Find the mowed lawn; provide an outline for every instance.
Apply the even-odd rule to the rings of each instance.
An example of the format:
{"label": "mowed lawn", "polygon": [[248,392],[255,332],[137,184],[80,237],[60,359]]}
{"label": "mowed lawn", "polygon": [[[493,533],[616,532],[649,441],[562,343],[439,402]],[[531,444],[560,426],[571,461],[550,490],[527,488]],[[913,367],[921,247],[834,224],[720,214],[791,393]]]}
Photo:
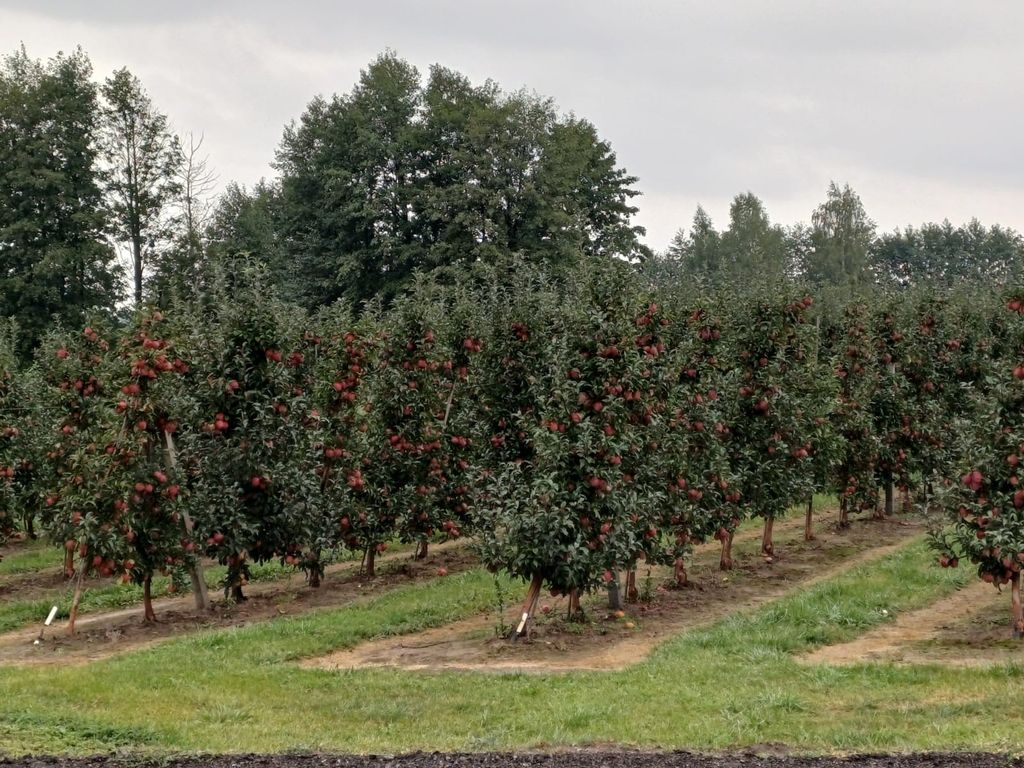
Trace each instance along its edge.
{"label": "mowed lawn", "polygon": [[939,569],[920,538],[882,560],[867,563],[750,612],[737,614],[706,629],[694,630],[664,644],[649,659],[625,671],[563,675],[432,673],[379,669],[336,672],[299,668],[294,662],[381,635],[407,633],[486,610],[494,601],[494,577],[480,570],[412,585],[353,606],[236,629],[212,631],[84,666],[0,668],[0,752],[92,753],[119,749],[152,753],[309,750],[390,753],[414,750],[483,750],[613,743],[650,747],[716,749],[780,742],[802,752],[905,750],[1024,750],[1023,665],[980,670],[866,664],[854,667],[815,667],[796,663],[794,655],[818,645],[845,640],[906,610],[923,607],[974,575]]}

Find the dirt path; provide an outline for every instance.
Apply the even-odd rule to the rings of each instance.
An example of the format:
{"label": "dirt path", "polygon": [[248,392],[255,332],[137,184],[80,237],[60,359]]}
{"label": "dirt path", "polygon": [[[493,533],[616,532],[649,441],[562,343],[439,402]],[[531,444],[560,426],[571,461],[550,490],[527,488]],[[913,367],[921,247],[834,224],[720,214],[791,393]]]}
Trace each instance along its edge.
{"label": "dirt path", "polygon": [[922,609],[898,616],[893,622],[877,628],[849,642],[820,648],[800,658],[804,663],[846,665],[874,661],[885,661],[897,663],[930,663],[960,667],[974,667],[1024,661],[1024,643],[1010,639],[1009,620],[1009,596],[980,581],[973,581],[966,587]]}
{"label": "dirt path", "polygon": [[[802,520],[777,528],[778,556],[771,563],[758,556],[760,537],[754,532],[738,538],[734,547],[742,566],[726,575],[717,570],[717,548],[700,547],[689,571],[697,586],[679,591],[658,587],[651,603],[628,606],[633,615],[617,619],[601,606],[601,596],[594,596],[584,604],[594,621],[590,626],[571,625],[557,619],[540,621],[531,642],[512,644],[496,637],[500,623],[498,615],[480,616],[412,635],[376,640],[303,663],[307,667],[340,670],[369,666],[385,666],[419,670],[518,671],[544,673],[578,670],[618,670],[642,661],[661,643],[691,629],[706,626],[732,613],[755,608],[790,592],[833,577],[856,565],[889,555],[923,530],[919,522],[856,520],[848,530],[822,529],[816,542],[802,542]],[[561,599],[542,602],[541,610],[549,609],[551,617],[561,612],[566,602]],[[670,569],[651,568],[651,579],[655,584],[669,580]],[[504,616],[504,624],[509,627],[517,618],[514,607]],[[637,579],[646,577],[644,568]]]}
{"label": "dirt path", "polygon": [[452,574],[472,568],[476,561],[463,542],[448,542],[432,546],[426,560],[414,561],[410,551],[378,557],[378,578],[366,581],[358,572],[359,562],[351,561],[330,566],[321,588],[308,588],[301,572],[280,580],[250,584],[246,590],[248,599],[239,605],[214,593],[211,597],[213,605],[209,613],[195,611],[192,595],[154,600],[158,621],[154,625],[141,622],[141,606],[79,616],[75,636],[68,635],[64,625],[47,630],[43,644],[33,644],[39,633],[38,625],[0,634],[0,665],[21,664],[84,663],[148,646],[205,628],[239,626],[280,616],[301,614],[318,608],[335,607],[414,581],[434,577],[442,566]]}

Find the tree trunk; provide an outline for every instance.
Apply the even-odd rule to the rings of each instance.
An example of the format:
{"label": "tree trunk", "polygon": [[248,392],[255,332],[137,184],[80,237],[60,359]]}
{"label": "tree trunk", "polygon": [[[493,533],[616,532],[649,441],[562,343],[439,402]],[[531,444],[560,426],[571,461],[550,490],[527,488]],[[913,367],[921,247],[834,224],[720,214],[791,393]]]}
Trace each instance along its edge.
{"label": "tree trunk", "polygon": [[84,556],[82,562],[78,570],[74,593],[70,610],[68,628],[69,634],[75,634],[75,627],[80,603],[83,591],[83,586],[85,571],[86,570]]}
{"label": "tree trunk", "polygon": [[141,306],[142,300],[143,275],[142,250],[141,236],[133,235],[132,239],[134,278],[134,297],[136,306]]}
{"label": "tree trunk", "polygon": [[583,620],[584,614],[581,605],[579,589],[572,589],[569,595],[568,619],[575,622]]}
{"label": "tree trunk", "polygon": [[375,578],[375,561],[377,552],[376,545],[371,544],[366,551],[364,561],[364,575],[368,578]]}
{"label": "tree trunk", "polygon": [[520,622],[513,631],[511,638],[513,640],[528,637],[529,631],[539,598],[543,580],[542,575],[536,574],[533,577],[524,600]]}
{"label": "tree trunk", "polygon": [[618,576],[617,573],[614,579],[607,584],[608,604],[609,610],[617,611],[622,609],[621,593],[620,592],[618,580]]}
{"label": "tree trunk", "polygon": [[884,491],[885,497],[884,514],[886,517],[890,517],[894,515],[895,505],[895,490],[893,478],[887,478],[885,484]]}
{"label": "tree trunk", "polygon": [[66,551],[64,556],[63,573],[63,580],[66,581],[71,579],[75,575],[74,560],[74,555],[73,551]]}
{"label": "tree trunk", "polygon": [[1021,576],[1018,571],[1011,576],[1011,598],[1013,622],[1013,636],[1016,640],[1024,637],[1024,608],[1022,608],[1021,591]]}
{"label": "tree trunk", "polygon": [[426,559],[428,552],[428,542],[425,540],[421,540],[418,544],[415,555],[415,559],[419,560]]}
{"label": "tree trunk", "polygon": [[731,549],[734,536],[734,532],[730,530],[721,537],[722,547],[720,562],[720,570],[727,571],[732,570],[733,566],[733,561]]}
{"label": "tree trunk", "polygon": [[38,537],[34,528],[34,514],[29,513],[25,518],[25,524],[27,537],[31,540],[35,541]]}
{"label": "tree trunk", "polygon": [[[207,611],[211,607],[204,573],[198,557],[192,557],[190,561],[188,567],[196,609],[200,611]],[[174,470],[177,466],[177,459],[173,436],[170,432],[164,431],[164,446],[165,456],[168,468]],[[194,523],[187,509],[182,508],[182,518],[186,534],[191,539],[194,532]]]}
{"label": "tree trunk", "polygon": [[844,495],[840,500],[840,511],[839,528],[844,529],[849,527],[848,508],[848,498]]}
{"label": "tree trunk", "polygon": [[774,555],[773,532],[774,516],[770,515],[765,518],[762,542],[762,553],[769,556]]}
{"label": "tree trunk", "polygon": [[237,603],[243,602],[247,599],[244,594],[242,584],[237,584],[231,587],[231,598]]}
{"label": "tree trunk", "polygon": [[308,579],[308,583],[311,588],[320,588],[321,584],[321,570],[318,565],[310,569]]}
{"label": "tree trunk", "polygon": [[627,573],[626,598],[628,603],[636,603],[639,599],[639,593],[636,584],[636,569],[630,569]]}
{"label": "tree trunk", "polygon": [[804,538],[805,541],[813,541],[815,537],[813,530],[813,495],[808,501],[806,510]]}
{"label": "tree trunk", "polygon": [[674,577],[676,587],[683,588],[689,585],[688,574],[686,569],[685,560],[682,556],[675,560],[674,567]]}
{"label": "tree trunk", "polygon": [[911,512],[912,503],[911,502],[909,486],[904,486],[902,490],[902,513],[907,514]]}
{"label": "tree trunk", "polygon": [[144,621],[147,623],[152,623],[156,621],[156,618],[152,602],[152,573],[147,573],[144,579],[143,586]]}

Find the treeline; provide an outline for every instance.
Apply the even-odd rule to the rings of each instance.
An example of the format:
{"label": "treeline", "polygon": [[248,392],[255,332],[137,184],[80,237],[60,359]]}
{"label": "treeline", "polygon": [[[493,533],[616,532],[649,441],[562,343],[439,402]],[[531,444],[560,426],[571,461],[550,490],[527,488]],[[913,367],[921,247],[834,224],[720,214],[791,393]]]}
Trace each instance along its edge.
{"label": "treeline", "polygon": [[771,222],[762,201],[750,192],[738,195],[731,204],[728,227],[719,232],[704,209],[699,207],[689,228],[679,230],[665,253],[653,261],[652,272],[662,278],[698,277],[712,283],[759,278],[800,280],[815,286],[840,286],[852,290],[897,289],[929,285],[947,287],[968,284],[1003,285],[1024,267],[1024,240],[1018,232],[996,225],[988,227],[975,220],[957,227],[947,221],[879,234],[853,189],[832,183],[825,201],[812,213],[810,226],[799,224],[787,228]]}
{"label": "treeline", "polygon": [[839,496],[841,526],[855,513],[892,514],[899,493],[937,516],[933,540],[946,566],[968,557],[986,581],[1012,585],[1015,632],[1024,631],[1019,596],[1024,553],[1024,496],[1017,472],[1023,451],[1024,297],[917,289],[901,295],[823,300],[787,282],[750,289],[653,288],[626,262],[592,261],[559,278],[521,262],[473,269],[455,282],[421,278],[385,312],[375,307],[355,318],[341,303],[310,314],[273,296],[260,269],[221,273],[191,303],[143,311],[121,328],[101,320],[82,329],[48,332],[33,366],[17,365],[8,333],[0,350],[0,515],[4,533],[38,524],[66,554],[66,576],[118,576],[144,585],[147,618],[153,617],[149,586],[155,573],[190,574],[200,606],[205,603],[200,555],[228,566],[224,589],[241,600],[251,563],[275,560],[303,569],[317,586],[331,557],[345,549],[362,553],[366,575],[373,575],[375,556],[397,538],[425,554],[429,543],[469,535],[486,566],[530,582],[524,613],[530,617],[542,586],[569,597],[573,614],[583,592],[612,585],[642,562],[674,565],[677,584],[686,584],[686,557],[694,544],[713,537],[722,543],[721,566],[732,568],[732,536],[743,519],[762,520],[764,555],[774,554],[773,522],[795,504],[808,505],[816,491]]}
{"label": "treeline", "polygon": [[636,222],[637,179],[620,166],[613,150],[589,121],[561,113],[552,101],[525,91],[507,92],[491,81],[476,85],[459,73],[437,65],[425,75],[391,52],[372,60],[348,94],[314,98],[299,119],[285,127],[276,154],[276,176],[247,188],[231,182],[217,198],[214,169],[194,134],[178,135],[136,77],[122,68],[97,84],[87,55],[80,50],[38,62],[23,49],[6,58],[0,68],[0,317],[13,317],[21,328],[19,355],[26,357],[55,318],[73,327],[97,309],[123,321],[126,304],[166,306],[198,296],[216,269],[228,268],[242,254],[254,255],[268,267],[267,280],[284,300],[312,310],[343,299],[358,313],[374,298],[387,304],[409,287],[416,272],[455,276],[474,265],[500,264],[514,257],[556,273],[592,259],[618,258],[640,265],[652,283],[698,278],[710,285],[755,278],[862,289],[1007,280],[1020,267],[1024,244],[1017,233],[999,226],[936,224],[879,234],[853,190],[833,184],[807,225],[782,226],[770,220],[762,202],[750,192],[735,197],[727,226],[718,230],[702,208],[662,254],[650,251]]}

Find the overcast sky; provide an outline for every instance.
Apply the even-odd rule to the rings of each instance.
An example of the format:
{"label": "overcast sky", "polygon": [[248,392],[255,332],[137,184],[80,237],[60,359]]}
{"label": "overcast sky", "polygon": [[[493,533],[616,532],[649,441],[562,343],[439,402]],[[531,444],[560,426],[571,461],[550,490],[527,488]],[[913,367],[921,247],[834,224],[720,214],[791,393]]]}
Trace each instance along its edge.
{"label": "overcast sky", "polygon": [[616,151],[621,165],[640,179],[639,223],[648,228],[648,244],[662,249],[679,226],[688,225],[699,202],[723,225],[732,196],[748,189],[763,199],[773,220],[786,224],[808,220],[831,180],[852,184],[881,229],[948,218],[956,223],[974,217],[1024,230],[1024,5],[1020,0],[763,0],[502,1],[482,0],[360,0],[356,1],[182,0],[120,2],[116,0],[0,0],[0,51],[13,51],[22,41],[37,59],[81,45],[91,57],[98,78],[123,65],[137,75],[179,132],[205,133],[207,153],[221,180],[250,184],[266,175],[284,124],[299,116],[313,95],[348,92],[369,60],[388,47],[426,72],[432,62],[458,69],[477,82],[490,77],[509,90],[525,87],[554,98],[562,110],[590,119]]}

